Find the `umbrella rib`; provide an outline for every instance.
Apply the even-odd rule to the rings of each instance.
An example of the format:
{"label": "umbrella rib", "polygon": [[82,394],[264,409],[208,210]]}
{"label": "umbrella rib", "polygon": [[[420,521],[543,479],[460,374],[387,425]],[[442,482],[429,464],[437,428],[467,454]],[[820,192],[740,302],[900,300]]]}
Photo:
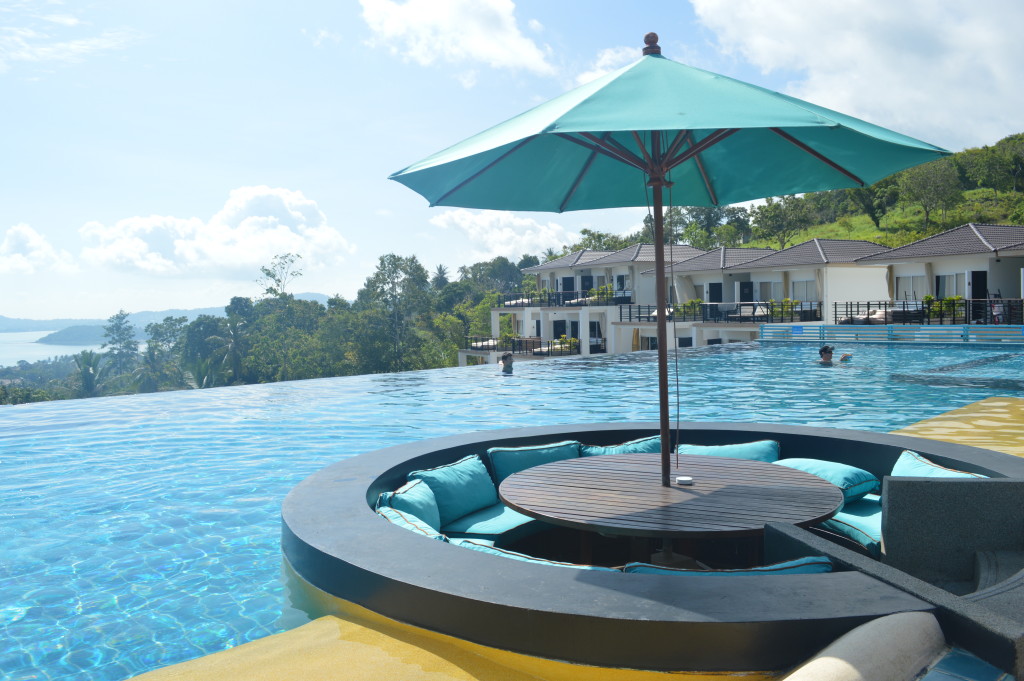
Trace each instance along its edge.
{"label": "umbrella rib", "polygon": [[[712,204],[718,206],[719,202],[716,194],[708,176],[702,160],[699,154],[693,157],[707,192]],[[683,144],[687,144],[693,145],[692,136],[692,131],[687,130],[678,133],[665,156],[672,158],[679,152],[680,148]]]}
{"label": "umbrella rib", "polygon": [[838,164],[781,129],[773,127],[770,130],[812,156],[823,162],[852,180],[860,186],[864,186],[865,182],[855,175]]}
{"label": "umbrella rib", "polygon": [[671,169],[685,162],[691,158],[739,131],[738,127],[731,129],[720,129],[712,133],[707,137],[669,161],[666,165],[666,171]]}
{"label": "umbrella rib", "polygon": [[704,167],[701,157],[698,154],[694,159],[712,204],[718,207],[719,203],[716,194]]}
{"label": "umbrella rib", "polygon": [[487,165],[458,184],[435,201],[431,203],[432,207],[440,204],[450,196],[486,172],[492,167],[499,163],[533,139],[533,135],[522,140],[513,147]]}
{"label": "umbrella rib", "polygon": [[574,181],[571,187],[564,198],[559,207],[559,213],[564,212],[566,206],[574,195],[597,155],[599,150],[592,148],[589,156]]}
{"label": "umbrella rib", "polygon": [[589,145],[584,142],[567,135],[559,135],[567,139],[573,141],[584,146],[595,150],[604,155],[624,163],[644,172],[647,171],[642,160],[626,150],[621,150],[596,137],[592,133],[582,132],[579,134],[594,144],[593,146]]}
{"label": "umbrella rib", "polygon": [[692,139],[692,131],[688,130],[680,130],[669,147],[665,154],[665,158],[672,158],[676,155],[683,144]]}

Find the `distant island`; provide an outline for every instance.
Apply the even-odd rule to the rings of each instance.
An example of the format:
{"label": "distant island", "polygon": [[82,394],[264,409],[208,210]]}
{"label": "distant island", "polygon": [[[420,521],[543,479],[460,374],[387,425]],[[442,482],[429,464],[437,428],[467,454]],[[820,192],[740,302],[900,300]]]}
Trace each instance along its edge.
{"label": "distant island", "polygon": [[74,325],[49,334],[35,341],[41,344],[74,346],[101,345],[106,341],[104,325]]}

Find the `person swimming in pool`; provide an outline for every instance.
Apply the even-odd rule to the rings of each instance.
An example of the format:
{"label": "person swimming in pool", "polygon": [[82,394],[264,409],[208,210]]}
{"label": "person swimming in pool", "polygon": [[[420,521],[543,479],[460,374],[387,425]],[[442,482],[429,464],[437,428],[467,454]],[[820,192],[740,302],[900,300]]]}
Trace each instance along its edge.
{"label": "person swimming in pool", "polygon": [[[824,365],[832,365],[833,363],[834,346],[824,345],[819,350],[820,363]],[[851,360],[853,356],[851,353],[843,353],[838,361],[843,362]]]}
{"label": "person swimming in pool", "polygon": [[501,370],[503,374],[511,374],[513,371],[513,354],[510,352],[506,352],[500,357],[499,361],[501,364]]}

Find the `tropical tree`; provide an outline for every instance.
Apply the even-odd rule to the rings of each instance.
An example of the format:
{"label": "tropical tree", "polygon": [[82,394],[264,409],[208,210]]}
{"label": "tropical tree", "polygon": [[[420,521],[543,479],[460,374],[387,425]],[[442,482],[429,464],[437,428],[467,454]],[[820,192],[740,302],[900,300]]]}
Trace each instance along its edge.
{"label": "tropical tree", "polygon": [[107,323],[104,327],[104,335],[108,340],[100,347],[104,349],[110,348],[107,354],[111,373],[116,376],[124,374],[132,370],[138,358],[139,344],[136,338],[136,329],[128,320],[129,313],[121,309],[119,312],[109,318]]}
{"label": "tropical tree", "polygon": [[431,286],[436,290],[442,290],[449,282],[449,272],[447,267],[442,264],[436,265],[436,267],[431,279]]}
{"label": "tropical tree", "polygon": [[793,238],[810,225],[810,218],[807,213],[805,205],[801,199],[793,195],[788,195],[783,197],[778,201],[771,197],[767,198],[764,204],[751,208],[752,226],[754,236],[771,241],[774,240],[778,245],[779,250],[785,249]]}
{"label": "tropical tree", "polygon": [[928,231],[931,213],[939,209],[946,210],[963,201],[963,193],[957,171],[952,162],[947,157],[902,171],[899,177],[900,200],[921,206],[924,214],[923,230]]}
{"label": "tropical tree", "polygon": [[97,396],[102,375],[102,363],[105,355],[94,351],[84,350],[73,356],[74,361],[77,368],[77,377],[79,381],[79,396],[85,398]]}
{"label": "tropical tree", "polygon": [[262,275],[256,282],[264,287],[264,293],[268,296],[278,297],[286,295],[288,285],[295,279],[302,276],[302,272],[298,268],[297,263],[303,257],[299,254],[285,253],[274,256],[270,265],[259,267]]}

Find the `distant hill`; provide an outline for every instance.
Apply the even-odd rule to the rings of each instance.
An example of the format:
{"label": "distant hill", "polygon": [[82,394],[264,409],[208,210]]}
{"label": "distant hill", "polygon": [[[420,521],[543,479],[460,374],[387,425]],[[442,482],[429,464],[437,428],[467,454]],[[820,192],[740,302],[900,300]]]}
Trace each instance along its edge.
{"label": "distant hill", "polygon": [[75,325],[60,330],[38,339],[37,343],[53,345],[83,346],[92,345],[101,345],[107,340],[104,334],[104,325]]}
{"label": "distant hill", "polygon": [[[42,320],[11,318],[0,315],[0,333],[62,330],[76,328],[73,337],[85,337],[93,332],[84,330],[88,327],[98,327],[100,332],[99,341],[88,340],[70,343],[64,336],[59,336],[60,340],[58,344],[89,345],[95,342],[102,343],[105,339],[101,329],[107,323],[107,319],[54,319]],[[144,311],[129,314],[128,321],[141,330],[151,323],[161,322],[167,317],[185,317],[190,321],[201,315],[225,316],[224,307],[210,307],[191,309],[172,309],[160,311]],[[312,300],[325,305],[330,297],[324,294],[307,292],[294,295],[296,299]],[[51,334],[38,342],[55,343],[51,338],[57,334]]]}

